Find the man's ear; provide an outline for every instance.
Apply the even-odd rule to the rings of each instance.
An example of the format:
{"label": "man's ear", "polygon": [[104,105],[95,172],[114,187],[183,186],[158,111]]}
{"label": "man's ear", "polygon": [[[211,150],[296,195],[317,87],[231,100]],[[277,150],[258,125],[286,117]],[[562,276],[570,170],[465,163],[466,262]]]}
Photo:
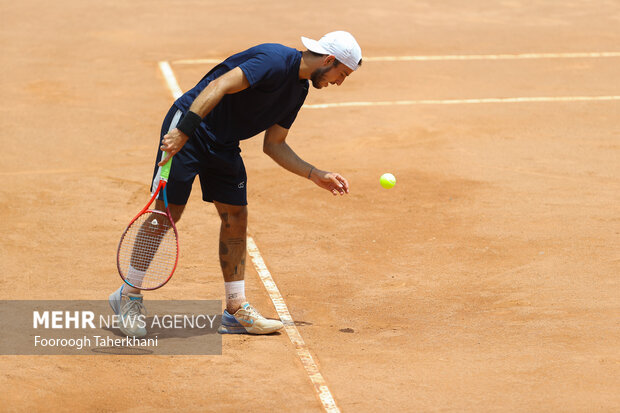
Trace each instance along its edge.
{"label": "man's ear", "polygon": [[326,66],[332,65],[335,60],[335,56],[333,55],[328,55],[324,57],[323,62],[323,67],[328,67]]}

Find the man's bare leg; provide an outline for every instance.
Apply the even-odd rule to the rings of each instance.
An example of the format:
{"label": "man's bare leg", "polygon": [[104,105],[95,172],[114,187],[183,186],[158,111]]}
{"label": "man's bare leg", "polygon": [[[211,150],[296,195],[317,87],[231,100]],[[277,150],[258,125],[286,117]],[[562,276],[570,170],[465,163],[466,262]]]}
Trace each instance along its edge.
{"label": "man's bare leg", "polygon": [[244,288],[244,279],[246,252],[247,220],[248,214],[247,206],[238,206],[214,202],[221,220],[219,247],[219,255],[221,267],[227,291],[226,302],[226,309],[230,314],[234,314],[246,300]]}
{"label": "man's bare leg", "polygon": [[275,332],[283,327],[283,323],[278,320],[267,319],[263,316],[247,302],[245,295],[244,273],[245,267],[248,212],[246,206],[236,206],[214,202],[221,219],[219,255],[225,283],[226,297],[226,310],[222,317],[222,323],[217,332],[224,334],[237,334],[241,333],[260,334],[267,334]]}

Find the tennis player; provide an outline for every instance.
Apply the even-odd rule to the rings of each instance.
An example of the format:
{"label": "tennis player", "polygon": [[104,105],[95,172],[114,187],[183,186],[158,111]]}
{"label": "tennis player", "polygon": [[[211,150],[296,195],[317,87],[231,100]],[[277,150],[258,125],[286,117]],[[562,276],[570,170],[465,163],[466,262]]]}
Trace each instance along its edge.
{"label": "tennis player", "polygon": [[[263,151],[285,169],[311,181],[335,195],[346,195],[350,189],[347,180],[340,174],[320,169],[300,158],[286,142],[287,135],[308,93],[310,79],[314,88],[321,89],[331,84],[340,85],[362,64],[361,48],[352,35],[344,31],[335,31],[327,34],[317,41],[302,36],[301,41],[307,50],[301,51],[278,44],[261,44],[230,57],[209,71],[197,84],[174,103],[164,120],[154,174],[153,192],[157,186],[161,166],[174,157],[167,188],[170,211],[175,223],[179,220],[188,200],[194,179],[199,176],[203,200],[214,204],[221,219],[219,257],[224,279],[226,304],[219,333],[268,334],[283,328],[281,321],[265,318],[246,301],[244,279],[247,220],[247,177],[238,142],[264,132]],[[143,297],[139,290],[124,284],[108,298],[115,313],[124,317],[136,315],[144,312]],[[121,329],[128,336],[141,337],[146,334],[146,329],[136,323]],[[139,269],[130,268],[132,280],[145,276]],[[156,209],[165,210],[163,200],[156,200]]]}

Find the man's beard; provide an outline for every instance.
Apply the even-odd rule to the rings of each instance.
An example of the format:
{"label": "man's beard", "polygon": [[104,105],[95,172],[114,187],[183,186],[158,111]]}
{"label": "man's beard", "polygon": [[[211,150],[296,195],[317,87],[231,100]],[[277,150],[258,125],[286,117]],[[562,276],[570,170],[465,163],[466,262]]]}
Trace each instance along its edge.
{"label": "man's beard", "polygon": [[325,76],[326,73],[330,70],[331,70],[332,66],[328,66],[330,67],[316,69],[311,75],[312,86],[318,89],[322,88],[321,82]]}

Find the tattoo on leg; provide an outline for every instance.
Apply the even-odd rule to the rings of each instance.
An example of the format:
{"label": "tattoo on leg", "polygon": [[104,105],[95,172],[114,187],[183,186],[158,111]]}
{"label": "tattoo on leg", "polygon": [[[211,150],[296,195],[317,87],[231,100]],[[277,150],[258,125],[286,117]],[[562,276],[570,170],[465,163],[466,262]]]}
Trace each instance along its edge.
{"label": "tattoo on leg", "polygon": [[225,280],[229,279],[230,276],[237,280],[240,276],[242,280],[245,269],[246,241],[245,232],[229,238],[223,227],[228,226],[228,219],[229,217],[227,213],[221,214],[223,223],[222,230],[220,237],[219,249],[220,261],[221,266]]}
{"label": "tattoo on leg", "polygon": [[221,216],[222,221],[224,224],[226,228],[230,228],[230,223],[229,225],[228,218],[229,214],[227,213],[222,213]]}
{"label": "tattoo on leg", "polygon": [[241,259],[239,265],[236,265],[234,269],[233,275],[238,275],[244,273],[245,265],[245,257]]}
{"label": "tattoo on leg", "polygon": [[220,255],[227,255],[229,251],[227,246],[224,242],[220,241],[219,246],[219,251]]}

